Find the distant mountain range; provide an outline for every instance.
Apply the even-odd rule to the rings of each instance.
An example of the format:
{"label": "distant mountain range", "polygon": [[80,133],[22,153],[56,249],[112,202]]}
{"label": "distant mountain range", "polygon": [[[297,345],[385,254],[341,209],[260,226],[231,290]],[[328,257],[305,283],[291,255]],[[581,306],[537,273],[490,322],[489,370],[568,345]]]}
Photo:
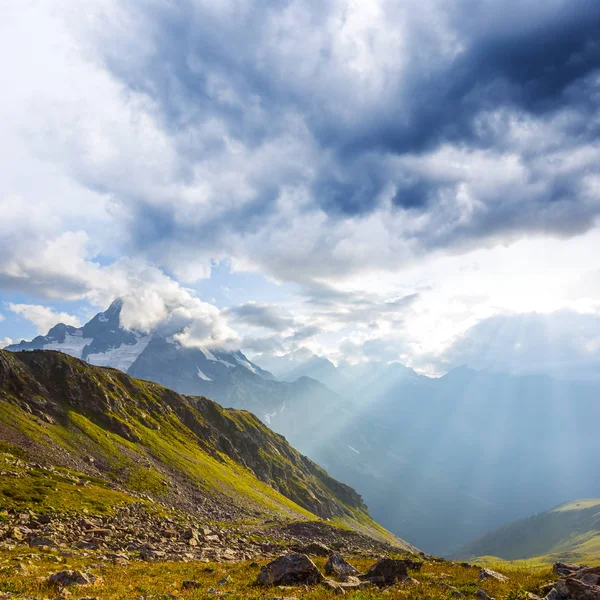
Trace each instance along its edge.
{"label": "distant mountain range", "polygon": [[475,537],[512,520],[537,512],[573,497],[600,497],[600,481],[593,458],[600,450],[597,423],[600,416],[599,385],[557,381],[545,376],[512,376],[459,368],[438,379],[427,378],[400,364],[371,363],[335,366],[325,358],[313,356],[303,361],[268,360],[263,370],[239,351],[184,347],[169,338],[125,330],[120,326],[120,304],[118,300],[80,329],[58,324],[44,336],[6,348],[12,351],[47,348],[61,350],[97,365],[114,366],[135,377],[156,382],[185,394],[207,396],[227,407],[248,409],[338,479],[360,491],[375,518],[396,534],[428,552],[447,555]]}
{"label": "distant mountain range", "polygon": [[536,562],[552,564],[557,561],[575,563],[590,561],[596,562],[600,561],[600,498],[578,500],[563,504],[553,509],[510,523],[467,544],[457,551],[456,557],[465,558],[492,556],[507,560],[532,559]]}

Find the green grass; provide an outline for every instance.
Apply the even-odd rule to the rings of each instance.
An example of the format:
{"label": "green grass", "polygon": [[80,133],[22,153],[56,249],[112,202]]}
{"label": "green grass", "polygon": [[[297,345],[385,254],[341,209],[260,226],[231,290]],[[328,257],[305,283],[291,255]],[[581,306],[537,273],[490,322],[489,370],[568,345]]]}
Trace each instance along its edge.
{"label": "green grass", "polygon": [[[57,455],[57,464],[72,464],[72,459],[79,460],[82,471],[89,465],[100,470],[103,477],[133,491],[168,500],[175,482],[191,495],[198,490],[230,507],[242,509],[248,520],[260,515],[288,520],[316,520],[316,512],[325,517],[335,516],[335,523],[395,543],[397,539],[371,519],[360,497],[351,489],[330,478],[325,471],[308,461],[249,412],[224,408],[204,398],[186,398],[156,384],[131,378],[116,370],[94,367],[64,354],[50,351],[12,354],[0,351],[0,359],[7,372],[7,387],[0,390],[0,421],[31,440],[26,449],[33,457]],[[53,410],[53,425],[22,408],[33,408],[34,414],[45,406],[58,406],[61,410]],[[49,498],[51,490],[39,487],[34,497]]]}
{"label": "green grass", "polygon": [[[229,593],[226,597],[236,599],[265,599],[284,596],[315,600],[337,599],[337,594],[320,586],[265,589],[254,584],[261,567],[267,560],[259,561],[260,566],[251,566],[250,562],[230,563],[176,563],[170,562],[148,563],[133,562],[127,566],[101,565],[95,556],[84,557],[78,556],[62,559],[60,564],[53,562],[52,553],[27,548],[0,552],[0,592],[11,592],[19,596],[55,597],[57,591],[40,578],[66,568],[84,569],[92,565],[92,572],[102,577],[103,582],[87,587],[71,587],[72,597],[97,596],[107,600],[143,597],[166,598],[170,595],[192,600],[213,597],[206,592],[210,587]],[[552,578],[550,569],[529,570],[505,565],[498,568],[509,577],[509,583],[500,583],[493,580],[478,581],[478,569],[463,567],[457,564],[429,562],[425,564],[420,572],[410,573],[421,585],[396,585],[384,590],[372,589],[346,594],[350,600],[371,600],[384,598],[414,600],[436,599],[449,600],[454,597],[445,585],[450,585],[462,592],[466,597],[475,599],[474,593],[480,588],[499,600],[523,600],[526,592],[538,592],[540,585]],[[361,572],[366,570],[375,560],[346,556]],[[200,581],[200,590],[184,590],[181,583],[186,580]],[[15,567],[20,563],[26,563],[31,554],[39,558],[25,565],[26,573],[21,575]],[[322,571],[326,558],[315,558],[314,561]],[[218,581],[227,576],[231,579],[224,585],[219,585]]]}
{"label": "green grass", "polygon": [[600,499],[584,499],[567,503],[548,511],[509,524],[485,535],[464,547],[460,552],[461,556],[498,557],[503,560],[524,561],[528,564],[551,564],[557,561],[600,563]]}
{"label": "green grass", "polygon": [[138,499],[127,494],[96,483],[90,483],[78,485],[60,474],[36,469],[29,471],[22,471],[19,477],[3,477],[0,486],[0,510],[12,509],[21,511],[30,509],[42,513],[53,511],[59,513],[86,511],[91,514],[105,514],[111,512],[116,506],[140,501]]}

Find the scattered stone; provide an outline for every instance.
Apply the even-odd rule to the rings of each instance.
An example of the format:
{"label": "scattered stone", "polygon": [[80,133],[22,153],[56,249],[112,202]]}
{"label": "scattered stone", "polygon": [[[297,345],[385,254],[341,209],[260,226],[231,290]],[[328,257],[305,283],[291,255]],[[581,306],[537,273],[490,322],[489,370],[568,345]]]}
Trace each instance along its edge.
{"label": "scattered stone", "polygon": [[406,564],[403,560],[399,560],[387,558],[383,558],[369,568],[365,574],[361,576],[361,579],[371,582],[381,587],[391,585],[408,577],[408,573]]}
{"label": "scattered stone", "polygon": [[279,557],[267,565],[262,567],[257,579],[258,583],[265,586],[282,585],[301,585],[305,584],[310,585],[323,581],[324,577],[316,566],[306,555],[295,553]]}
{"label": "scattered stone", "polygon": [[331,549],[323,544],[317,542],[313,542],[301,548],[301,552],[308,555],[323,556],[327,556],[331,554]]}
{"label": "scattered stone", "polygon": [[216,583],[221,586],[226,585],[229,581],[230,583],[231,577],[229,576],[225,576]]}
{"label": "scattered stone", "polygon": [[474,594],[481,600],[494,600],[494,598],[490,596],[489,595],[486,591],[482,589],[478,589],[476,593]]}
{"label": "scattered stone", "polygon": [[490,569],[482,568],[479,574],[479,580],[493,579],[500,582],[505,583],[509,581],[509,578],[506,576]]}
{"label": "scattered stone", "polygon": [[344,580],[350,576],[354,576],[359,574],[357,569],[347,562],[339,552],[334,552],[329,557],[324,569],[327,575],[338,577],[340,579]]}
{"label": "scattered stone", "polygon": [[66,587],[74,585],[90,585],[94,583],[97,578],[89,573],[73,570],[64,570],[51,575],[48,579],[49,583],[57,585],[61,587]]}

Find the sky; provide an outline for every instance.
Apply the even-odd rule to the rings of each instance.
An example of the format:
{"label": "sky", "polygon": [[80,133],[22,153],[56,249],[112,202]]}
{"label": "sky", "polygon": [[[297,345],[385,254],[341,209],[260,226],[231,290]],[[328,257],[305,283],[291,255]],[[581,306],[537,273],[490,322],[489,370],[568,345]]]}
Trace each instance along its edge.
{"label": "sky", "polygon": [[261,357],[322,355],[335,362],[400,361],[424,373],[438,375],[459,364],[518,372],[548,371],[587,378],[600,367],[600,4],[595,0],[318,0],[247,1],[243,0],[6,0],[0,34],[0,346],[45,332],[57,322],[80,325],[119,296],[126,298],[123,326],[151,332],[182,331],[182,344],[240,348],[260,363]]}

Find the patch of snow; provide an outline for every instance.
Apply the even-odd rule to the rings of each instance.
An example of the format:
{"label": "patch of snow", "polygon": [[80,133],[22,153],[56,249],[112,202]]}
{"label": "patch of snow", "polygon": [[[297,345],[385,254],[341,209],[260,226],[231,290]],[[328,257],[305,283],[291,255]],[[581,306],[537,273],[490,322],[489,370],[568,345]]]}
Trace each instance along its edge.
{"label": "patch of snow", "polygon": [[103,313],[99,313],[98,317],[98,321],[102,323],[104,323],[108,321],[108,317]]}
{"label": "patch of snow", "polygon": [[234,357],[238,364],[239,364],[252,372],[252,373],[257,374],[257,372],[255,368],[248,362],[240,358],[236,355],[234,355]]}
{"label": "patch of snow", "polygon": [[220,362],[218,360],[209,350],[204,347],[199,347],[200,350],[208,360],[216,362]]}
{"label": "patch of snow", "polygon": [[44,349],[51,350],[56,350],[68,354],[77,358],[81,358],[83,350],[89,343],[93,341],[91,338],[84,338],[81,331],[78,331],[73,334],[65,334],[65,338],[64,342],[59,342],[47,344],[44,345]]}
{"label": "patch of snow", "polygon": [[198,366],[197,370],[197,374],[200,379],[207,381],[212,381],[212,379],[204,374],[200,369]]}
{"label": "patch of snow", "polygon": [[103,353],[90,354],[87,358],[88,362],[97,366],[106,366],[116,368],[124,372],[126,372],[141,353],[145,350],[151,339],[151,336],[144,336],[139,338],[135,344],[122,344],[115,348],[109,350]]}
{"label": "patch of snow", "polygon": [[360,452],[354,448],[352,446],[348,445],[348,448],[352,450],[354,452],[358,454],[360,454]]}
{"label": "patch of snow", "polygon": [[222,359],[220,359],[219,362],[220,362],[226,366],[226,367],[230,368],[234,368],[235,366],[235,365]]}

